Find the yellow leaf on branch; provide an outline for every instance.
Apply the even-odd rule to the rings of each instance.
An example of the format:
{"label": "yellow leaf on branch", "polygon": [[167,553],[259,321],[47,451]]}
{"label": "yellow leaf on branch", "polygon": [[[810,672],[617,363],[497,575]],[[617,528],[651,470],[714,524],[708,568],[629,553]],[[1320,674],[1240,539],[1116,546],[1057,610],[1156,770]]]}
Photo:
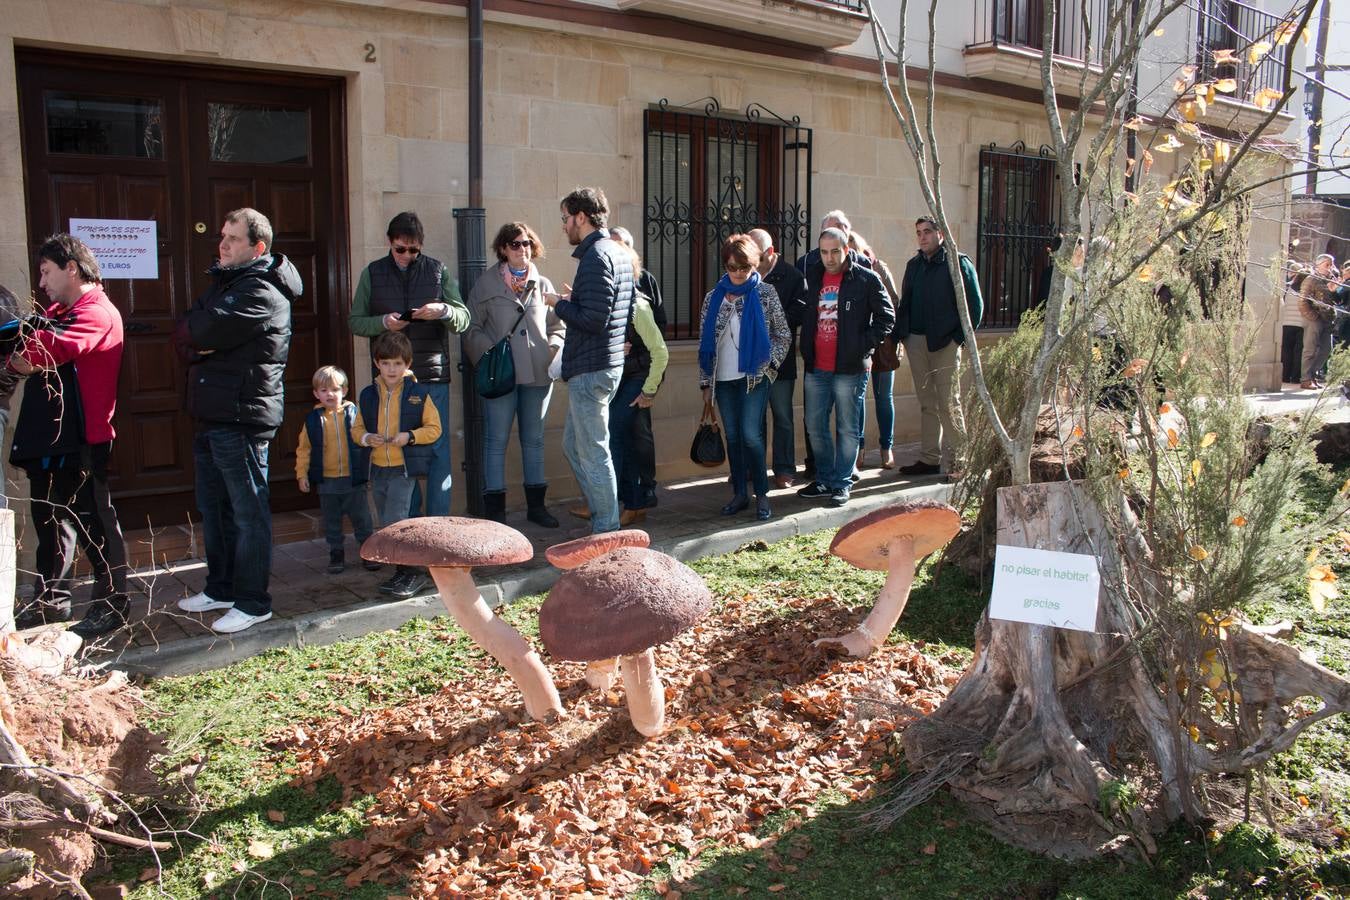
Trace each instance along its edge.
{"label": "yellow leaf on branch", "polygon": [[1197,459],[1192,461],[1191,468],[1191,476],[1193,480],[1198,479],[1203,470],[1203,464],[1201,460]]}
{"label": "yellow leaf on branch", "polygon": [[1236,50],[1229,48],[1211,51],[1215,65],[1235,64],[1239,61],[1236,55]]}
{"label": "yellow leaf on branch", "polygon": [[1245,516],[1237,515],[1232,520],[1232,524],[1237,527],[1243,527],[1247,525],[1248,521]]}
{"label": "yellow leaf on branch", "polygon": [[1253,98],[1254,105],[1263,110],[1269,109],[1283,97],[1283,92],[1274,88],[1265,87],[1256,92]]}
{"label": "yellow leaf on branch", "polygon": [[1197,562],[1205,560],[1209,555],[1207,550],[1202,545],[1192,545],[1188,551],[1188,555]]}
{"label": "yellow leaf on branch", "polygon": [[1217,438],[1217,434],[1214,432],[1207,432],[1201,439],[1199,443],[1200,448],[1204,449],[1214,444]]}
{"label": "yellow leaf on branch", "polygon": [[1224,78],[1219,80],[1214,83],[1214,87],[1216,91],[1224,93],[1234,93],[1237,88],[1237,81],[1233,78]]}
{"label": "yellow leaf on branch", "polygon": [[1248,48],[1247,55],[1248,63],[1254,65],[1267,55],[1272,48],[1271,42],[1262,40],[1254,43]]}
{"label": "yellow leaf on branch", "polygon": [[1174,449],[1179,445],[1179,435],[1175,428],[1168,428],[1166,431],[1166,435],[1168,447]]}
{"label": "yellow leaf on branch", "polygon": [[1275,44],[1279,46],[1284,46],[1289,44],[1300,30],[1296,22],[1292,21],[1287,21],[1279,24],[1274,31]]}

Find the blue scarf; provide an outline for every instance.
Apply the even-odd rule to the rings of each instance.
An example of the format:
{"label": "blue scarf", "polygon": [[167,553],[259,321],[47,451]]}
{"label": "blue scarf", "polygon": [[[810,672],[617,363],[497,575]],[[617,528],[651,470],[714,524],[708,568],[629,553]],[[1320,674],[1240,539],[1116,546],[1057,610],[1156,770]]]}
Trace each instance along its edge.
{"label": "blue scarf", "polygon": [[732,284],[728,275],[724,274],[712,292],[701,328],[699,359],[701,370],[713,373],[716,353],[716,324],[720,307],[727,294],[745,294],[741,319],[738,368],[743,375],[755,377],[770,359],[770,340],[759,292],[760,278],[759,273],[753,271],[746,283],[739,287]]}

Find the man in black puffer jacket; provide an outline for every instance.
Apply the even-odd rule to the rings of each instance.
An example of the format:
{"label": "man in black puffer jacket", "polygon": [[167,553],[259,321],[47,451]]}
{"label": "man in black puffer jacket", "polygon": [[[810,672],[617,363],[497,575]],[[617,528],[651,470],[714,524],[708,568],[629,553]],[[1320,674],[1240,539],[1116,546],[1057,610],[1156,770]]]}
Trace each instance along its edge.
{"label": "man in black puffer jacket", "polygon": [[624,359],[623,346],[635,289],[632,258],[627,248],[610,238],[607,229],[608,205],[604,193],[597,188],[578,188],[564,198],[560,206],[562,225],[579,263],[570,296],[546,295],[545,300],[568,327],[561,360],[561,375],[568,385],[569,407],[564,430],[564,452],[589,505],[593,534],[619,529],[617,479],[609,449],[609,405],[621,381]]}
{"label": "man in black puffer jacket", "polygon": [[282,254],[271,255],[272,228],[268,219],[256,210],[245,208],[228,213],[222,228],[218,262],[209,270],[214,282],[178,325],[177,340],[188,361],[188,410],[195,420],[194,453],[197,503],[201,514],[208,570],[204,591],[178,601],[180,610],[197,613],[220,609],[229,611],[211,625],[222,634],[240,631],[272,617],[268,587],[273,542],[268,483],[268,444],[283,421],[284,401],[283,375],[291,338],[291,305],[304,289],[298,271]]}

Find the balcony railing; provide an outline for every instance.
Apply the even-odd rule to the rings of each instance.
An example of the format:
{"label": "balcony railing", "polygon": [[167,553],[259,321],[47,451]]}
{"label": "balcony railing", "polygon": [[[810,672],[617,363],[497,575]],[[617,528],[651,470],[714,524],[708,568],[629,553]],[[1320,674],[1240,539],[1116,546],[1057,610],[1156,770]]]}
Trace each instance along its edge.
{"label": "balcony railing", "polygon": [[[1007,47],[1040,52],[1044,49],[1044,29],[1048,4],[1047,0],[976,0],[974,40],[966,49]],[[1066,3],[1056,0],[1055,7],[1057,11],[1053,39],[1052,53],[1061,58],[1099,64],[1107,18],[1107,0],[1086,0],[1087,21],[1086,28],[1079,2]]]}
{"label": "balcony railing", "polygon": [[863,12],[863,5],[862,0],[815,0],[823,5],[830,6],[839,7],[843,9],[859,12]]}
{"label": "balcony railing", "polygon": [[[1262,88],[1279,88],[1283,82],[1283,71],[1292,43],[1279,44],[1278,32],[1289,20],[1233,0],[1200,0],[1196,49],[1197,80],[1206,81],[1234,78],[1238,88],[1227,97],[1250,104]],[[1250,62],[1249,47],[1264,40],[1272,49],[1255,63]],[[1215,51],[1231,50],[1236,62],[1217,63],[1215,59]]]}
{"label": "balcony railing", "polygon": [[771,37],[809,46],[828,49],[848,46],[858,40],[869,20],[863,10],[862,0],[760,0],[754,3],[743,0],[615,0],[619,10],[663,16],[760,36]]}

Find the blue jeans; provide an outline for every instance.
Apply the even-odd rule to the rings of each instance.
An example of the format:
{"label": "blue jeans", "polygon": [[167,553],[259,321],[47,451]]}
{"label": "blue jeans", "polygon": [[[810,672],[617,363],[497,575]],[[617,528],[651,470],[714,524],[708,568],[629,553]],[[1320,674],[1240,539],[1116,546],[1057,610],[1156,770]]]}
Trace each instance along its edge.
{"label": "blue jeans", "polygon": [[484,490],[488,492],[505,491],[505,455],[509,441],[513,419],[518,419],[518,436],[520,445],[525,485],[535,486],[546,483],[544,456],[544,421],[551,396],[552,382],[545,385],[519,385],[510,393],[501,397],[483,400],[484,423],[483,458]]}
{"label": "blue jeans", "polygon": [[212,428],[195,433],[193,444],[196,500],[201,516],[208,571],[204,593],[216,601],[232,602],[235,608],[252,616],[271,612],[272,600],[268,591],[273,544],[268,481],[268,442],[231,428]]}
{"label": "blue jeans", "polygon": [[414,488],[418,483],[418,479],[408,477],[401,467],[388,467],[371,465],[370,480],[375,510],[382,528],[410,517],[408,511]]}
{"label": "blue jeans", "polygon": [[618,498],[622,507],[631,510],[648,508],[656,505],[654,472],[655,462],[649,409],[635,407],[631,405],[641,393],[647,376],[643,374],[633,374],[622,378],[610,405],[609,436],[611,457],[615,468]]}
{"label": "blue jeans", "polygon": [[369,493],[365,482],[353,488],[350,475],[339,478],[326,478],[317,486],[326,541],[331,550],[342,550],[344,543],[343,520],[344,515],[351,521],[355,538],[359,546],[373,532],[369,504]]}
{"label": "blue jeans", "polygon": [[[449,383],[424,383],[425,387],[439,414],[442,429],[439,438],[432,445],[432,455],[426,479],[426,516],[450,516],[450,502],[452,475],[450,444]],[[422,515],[422,489],[415,479],[407,517],[416,517]]]}
{"label": "blue jeans", "polygon": [[882,372],[873,371],[871,375],[872,389],[878,434],[878,447],[883,450],[893,447],[893,435],[895,412],[893,392],[894,378],[894,371]]}
{"label": "blue jeans", "polygon": [[573,375],[568,381],[569,407],[564,429],[563,450],[591,511],[592,533],[600,533],[619,530],[619,515],[617,493],[617,479],[609,448],[609,405],[618,388],[622,373],[620,367]]}
{"label": "blue jeans", "polygon": [[[863,373],[845,375],[826,372],[806,372],[804,384],[805,417],[810,442],[815,454],[816,480],[832,490],[848,490],[851,486],[850,478],[858,450],[857,397]],[[832,410],[834,414],[834,428],[829,427]]]}
{"label": "blue jeans", "polygon": [[772,468],[775,475],[795,476],[795,444],[793,403],[796,379],[784,379],[780,377],[770,388],[769,407],[772,412]]}
{"label": "blue jeans", "polygon": [[767,379],[761,379],[753,390],[747,391],[747,378],[741,378],[730,381],[716,381],[714,392],[727,443],[730,478],[733,494],[738,497],[746,495],[747,482],[751,483],[757,496],[766,496],[768,491],[764,429],[765,415],[772,387]]}

